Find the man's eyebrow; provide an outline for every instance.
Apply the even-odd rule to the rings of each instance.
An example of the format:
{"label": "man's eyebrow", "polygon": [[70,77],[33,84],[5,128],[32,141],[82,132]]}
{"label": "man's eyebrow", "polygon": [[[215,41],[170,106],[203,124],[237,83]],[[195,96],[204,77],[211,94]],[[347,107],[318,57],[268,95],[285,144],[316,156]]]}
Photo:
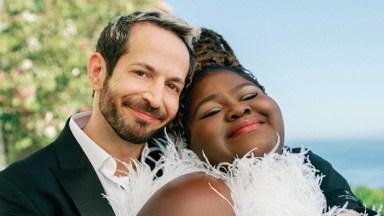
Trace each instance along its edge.
{"label": "man's eyebrow", "polygon": [[178,83],[183,86],[184,89],[185,81],[184,80],[178,77],[174,77],[170,79],[172,81]]}
{"label": "man's eyebrow", "polygon": [[[149,71],[152,72],[156,73],[156,70],[151,66],[145,63],[141,62],[136,62],[138,63],[133,63],[129,65],[132,66],[138,66],[143,67]],[[179,77],[173,77],[169,80],[177,83],[178,83],[183,86],[185,85],[185,83],[184,79],[183,79]]]}
{"label": "man's eyebrow", "polygon": [[131,66],[138,66],[143,67],[148,70],[151,71],[155,71],[153,67],[148,64],[141,62],[137,62],[129,64]]}

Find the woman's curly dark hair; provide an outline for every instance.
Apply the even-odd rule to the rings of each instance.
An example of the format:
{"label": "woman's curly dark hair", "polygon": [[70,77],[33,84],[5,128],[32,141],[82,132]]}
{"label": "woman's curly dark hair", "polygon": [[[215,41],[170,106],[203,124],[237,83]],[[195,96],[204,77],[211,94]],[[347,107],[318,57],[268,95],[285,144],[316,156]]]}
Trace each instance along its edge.
{"label": "woman's curly dark hair", "polygon": [[220,34],[206,28],[202,28],[199,40],[194,41],[193,45],[195,53],[196,63],[194,72],[187,79],[185,87],[180,96],[179,110],[176,116],[169,126],[171,131],[175,137],[179,137],[176,135],[182,135],[187,141],[188,144],[190,140],[189,131],[187,128],[188,119],[191,105],[191,96],[194,86],[205,76],[215,71],[226,70],[231,71],[256,84],[263,91],[265,91],[264,87],[260,85],[255,76],[249,71],[244,68],[239,62],[232,49]]}

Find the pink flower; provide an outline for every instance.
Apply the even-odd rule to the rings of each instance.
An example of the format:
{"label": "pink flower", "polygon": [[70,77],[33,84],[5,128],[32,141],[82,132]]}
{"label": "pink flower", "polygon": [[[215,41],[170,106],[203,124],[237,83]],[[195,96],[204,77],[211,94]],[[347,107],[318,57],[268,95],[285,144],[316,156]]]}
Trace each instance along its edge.
{"label": "pink flower", "polygon": [[20,92],[17,90],[13,90],[12,93],[13,96],[17,98],[22,100],[23,98],[24,100],[24,95]]}
{"label": "pink flower", "polygon": [[26,95],[34,95],[36,92],[36,88],[33,86],[32,86],[28,88],[25,92]]}
{"label": "pink flower", "polygon": [[11,73],[12,78],[13,77],[17,77],[21,75],[21,71],[18,69],[16,70],[12,70]]}
{"label": "pink flower", "polygon": [[83,106],[80,108],[80,112],[85,112],[90,111],[90,108],[87,106]]}
{"label": "pink flower", "polygon": [[84,49],[88,49],[90,47],[89,42],[88,40],[84,40],[81,44],[81,48]]}
{"label": "pink flower", "polygon": [[0,74],[0,81],[2,80],[6,80],[5,79],[7,76],[7,74],[3,71],[1,71]]}

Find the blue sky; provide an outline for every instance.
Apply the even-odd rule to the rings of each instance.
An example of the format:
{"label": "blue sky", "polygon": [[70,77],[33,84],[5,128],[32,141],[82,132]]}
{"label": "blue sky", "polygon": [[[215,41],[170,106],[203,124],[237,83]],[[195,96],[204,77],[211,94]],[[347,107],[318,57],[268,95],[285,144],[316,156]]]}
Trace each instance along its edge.
{"label": "blue sky", "polygon": [[287,140],[308,139],[384,139],[384,1],[380,0],[245,0],[238,1],[231,0],[169,0],[164,2],[171,6],[173,14],[196,26],[211,28],[223,35],[232,47],[244,66],[255,73],[259,80],[267,88],[267,93],[279,103],[284,116]]}

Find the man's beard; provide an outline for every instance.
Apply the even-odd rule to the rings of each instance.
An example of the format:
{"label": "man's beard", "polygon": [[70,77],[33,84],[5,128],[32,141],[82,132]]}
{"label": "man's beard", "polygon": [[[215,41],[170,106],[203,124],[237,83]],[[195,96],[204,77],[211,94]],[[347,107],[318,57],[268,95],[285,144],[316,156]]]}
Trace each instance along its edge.
{"label": "man's beard", "polygon": [[[141,144],[147,142],[155,133],[159,128],[148,130],[149,123],[143,120],[138,119],[134,122],[127,122],[124,118],[123,113],[118,111],[119,104],[116,96],[110,89],[107,80],[103,89],[100,95],[99,106],[101,112],[111,127],[120,138],[131,143],[136,144]],[[134,108],[138,110],[144,111],[150,114],[161,121],[167,118],[166,112],[162,112],[158,109],[155,109],[150,106],[147,101],[140,98],[130,98],[128,97],[123,99],[120,106],[129,106]]]}

